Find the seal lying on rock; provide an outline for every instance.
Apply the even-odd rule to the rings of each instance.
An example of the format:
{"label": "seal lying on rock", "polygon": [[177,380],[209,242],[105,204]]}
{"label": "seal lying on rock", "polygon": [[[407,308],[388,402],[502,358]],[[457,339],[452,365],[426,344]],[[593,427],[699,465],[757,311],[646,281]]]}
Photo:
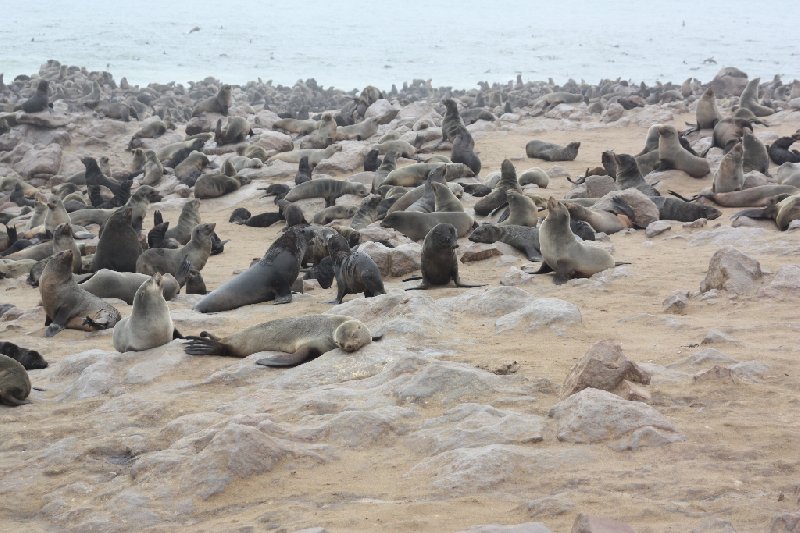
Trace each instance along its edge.
{"label": "seal lying on rock", "polygon": [[251,327],[225,338],[218,338],[204,331],[198,336],[186,337],[190,341],[185,348],[185,352],[190,355],[217,355],[242,358],[261,351],[277,351],[286,353],[257,360],[258,365],[284,367],[295,366],[315,358],[331,350],[339,348],[346,352],[354,352],[375,340],[366,326],[361,322],[348,316],[332,315],[308,315],[274,320]]}
{"label": "seal lying on rock", "polygon": [[30,403],[27,398],[31,390],[31,384],[27,373],[24,367],[19,363],[10,357],[0,354],[0,404],[14,407]]}
{"label": "seal lying on rock", "polygon": [[565,204],[557,201],[552,196],[547,200],[548,214],[541,226],[539,231],[540,249],[543,259],[541,267],[537,273],[556,271],[556,282],[561,283],[573,277],[587,277],[615,266],[615,262],[610,254],[603,249],[583,244],[577,241],[570,227],[570,214]]}
{"label": "seal lying on rock", "polygon": [[368,298],[381,294],[386,294],[379,269],[371,257],[364,252],[353,252],[345,238],[337,233],[328,236],[327,245],[330,257],[332,258],[337,286],[337,296],[332,303],[341,304],[345,295],[362,293]]}
{"label": "seal lying on rock", "polygon": [[539,248],[539,229],[535,227],[531,227],[518,225],[508,225],[480,224],[469,236],[469,240],[474,242],[490,244],[498,241],[509,245],[523,252],[530,261],[541,261],[542,257]]}
{"label": "seal lying on rock", "polygon": [[459,238],[467,235],[474,225],[474,220],[469,214],[462,212],[436,212],[432,213],[402,212],[389,213],[381,222],[381,226],[395,229],[413,240],[422,240],[434,226],[440,223],[447,223],[454,226]]}
{"label": "seal lying on rock", "polygon": [[555,144],[537,140],[532,140],[526,144],[526,153],[527,157],[541,159],[548,161],[573,161],[577,156],[581,142],[571,142],[565,147]]}
{"label": "seal lying on rock", "polygon": [[[79,287],[101,298],[115,298],[125,301],[129,306],[133,303],[136,292],[141,285],[151,277],[149,275],[132,272],[119,272],[107,269],[100,269],[91,278],[79,284]],[[166,300],[172,300],[177,294],[188,276],[191,266],[189,260],[185,260],[174,277],[170,274],[164,274],[161,279],[162,294]]]}
{"label": "seal lying on rock", "polygon": [[98,297],[79,287],[73,278],[72,271],[72,250],[65,250],[57,254],[49,261],[42,274],[39,287],[46,318],[45,324],[48,328],[45,333],[45,337],[52,337],[65,328],[89,331],[111,328],[120,320],[121,315],[115,308]]}
{"label": "seal lying on rock", "polygon": [[446,223],[440,223],[431,229],[426,236],[424,241],[421,258],[421,277],[411,277],[402,281],[409,281],[417,279],[423,280],[420,285],[405,290],[424,290],[437,286],[444,286],[449,284],[451,280],[459,287],[471,288],[485,286],[464,283],[460,280],[456,250],[458,246],[456,229],[453,225]]}
{"label": "seal lying on rock", "polygon": [[168,307],[163,295],[162,278],[161,274],[156,274],[148,279],[137,289],[133,302],[133,308],[130,316],[122,319],[115,325],[113,333],[113,347],[119,352],[148,350],[165,344],[174,338],[179,338],[180,334],[175,330]]}

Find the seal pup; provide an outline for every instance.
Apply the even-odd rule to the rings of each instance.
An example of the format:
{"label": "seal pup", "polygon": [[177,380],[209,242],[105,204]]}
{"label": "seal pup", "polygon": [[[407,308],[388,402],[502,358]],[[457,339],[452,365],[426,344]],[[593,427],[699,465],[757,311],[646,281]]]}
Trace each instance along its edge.
{"label": "seal pup", "polygon": [[[114,196],[117,206],[124,205],[130,196],[130,182],[119,183],[105,176],[94,158],[90,157],[85,157],[80,160],[84,164],[85,170],[85,179],[87,186],[103,186],[110,190]],[[96,204],[95,207],[100,207]]]}
{"label": "seal pup", "polygon": [[188,260],[195,269],[202,270],[211,254],[212,246],[212,238],[216,223],[204,223],[196,225],[192,232],[192,237],[186,245],[176,249],[162,248],[148,249],[141,254],[136,262],[135,272],[151,275],[158,273],[169,273],[175,276],[179,270],[184,260]]}
{"label": "seal pup", "polygon": [[396,211],[387,215],[381,222],[381,226],[395,229],[413,240],[421,240],[425,238],[429,231],[439,223],[449,223],[455,227],[459,238],[464,237],[474,227],[474,219],[468,214],[464,212],[438,212],[428,213]]}
{"label": "seal pup", "polygon": [[284,219],[281,209],[277,212],[267,212],[253,216],[246,208],[236,208],[229,218],[229,222],[241,225],[243,224],[252,227],[268,227],[275,223]]}
{"label": "seal pup", "polygon": [[706,129],[713,129],[721,117],[716,105],[716,100],[713,88],[708,88],[703,94],[698,102],[695,113],[697,122],[695,127],[699,130]]}
{"label": "seal pup", "polygon": [[201,273],[194,269],[191,269],[188,273],[185,286],[186,294],[199,294],[204,295],[208,293],[208,291]]}
{"label": "seal pup", "polygon": [[335,130],[335,141],[348,140],[355,140],[362,141],[368,139],[377,133],[379,122],[378,117],[370,117],[356,124],[337,127]]}
{"label": "seal pup", "polygon": [[674,220],[684,222],[692,222],[701,218],[709,220],[713,220],[717,218],[721,215],[721,211],[712,206],[693,202],[689,202],[676,198],[659,196],[650,198],[659,210],[659,219],[664,220]]}
{"label": "seal pup", "polygon": [[312,180],[312,168],[309,164],[308,156],[301,156],[298,166],[298,170],[295,176],[295,184],[298,185]]}
{"label": "seal pup", "polygon": [[527,259],[531,261],[541,261],[542,257],[539,248],[539,229],[535,227],[522,226],[518,225],[499,225],[485,223],[480,225],[472,231],[468,237],[470,241],[481,243],[491,244],[498,241],[509,245],[519,250],[526,255]]}
{"label": "seal pup", "polygon": [[453,193],[448,185],[444,183],[434,181],[430,181],[430,185],[433,189],[434,197],[434,212],[464,212],[464,208],[460,201]]}
{"label": "seal pup", "polygon": [[615,262],[609,253],[600,248],[585,245],[577,241],[574,234],[570,228],[570,214],[565,204],[556,200],[551,196],[547,203],[548,213],[539,230],[540,249],[543,260],[538,273],[556,271],[555,283],[562,283],[573,277],[587,277],[615,266]]}
{"label": "seal pup", "polygon": [[337,206],[333,206],[324,208],[315,214],[312,220],[314,224],[325,225],[335,220],[352,218],[355,214],[359,206]]}
{"label": "seal pup", "polygon": [[800,219],[800,194],[781,194],[770,198],[767,203],[763,208],[745,210],[735,214],[732,218],[734,219],[744,216],[751,218],[768,219],[773,219],[779,230],[783,231],[787,230],[792,221]]}
{"label": "seal pup", "polygon": [[70,223],[62,223],[57,226],[54,232],[53,241],[53,255],[61,251],[69,249],[73,252],[72,272],[78,274],[82,272],[82,261],[80,251],[74,239],[75,236]]}
{"label": "seal pup", "polygon": [[131,315],[120,320],[114,327],[112,339],[114,349],[120,352],[148,350],[163,345],[180,336],[174,326],[170,315],[169,308],[163,295],[163,289],[161,285],[162,278],[161,274],[155,274],[141,284],[135,293]]}
{"label": "seal pup", "polygon": [[760,80],[760,78],[752,78],[747,84],[740,96],[739,104],[741,108],[749,109],[756,117],[762,117],[772,115],[775,111],[769,107],[759,104],[757,99]]}
{"label": "seal pup", "polygon": [[31,390],[31,384],[26,370],[19,362],[5,355],[0,354],[0,404],[15,407],[31,403],[27,399]]}
{"label": "seal pup", "polygon": [[506,193],[507,199],[509,206],[509,217],[505,220],[499,223],[499,225],[513,225],[533,227],[537,226],[539,221],[538,214],[538,209],[532,199],[519,191],[510,188]]}
{"label": "seal pup", "polygon": [[0,341],[0,353],[13,359],[22,365],[26,370],[41,369],[47,368],[48,364],[38,351],[27,349],[10,342],[4,341]]}
{"label": "seal pup", "polygon": [[363,166],[364,171],[368,172],[372,171],[373,172],[377,170],[381,165],[381,161],[379,153],[377,149],[372,149],[366,154]]}
{"label": "seal pup", "polygon": [[324,198],[326,203],[326,207],[330,207],[334,205],[337,198],[343,195],[356,195],[365,198],[368,194],[366,187],[360,183],[350,182],[328,178],[322,178],[300,184],[294,188],[285,196],[285,200],[292,202],[303,199],[312,198]]}
{"label": "seal pup", "polygon": [[270,157],[269,161],[283,161],[287,163],[293,163],[297,164],[303,156],[308,157],[308,161],[310,165],[315,166],[325,159],[329,158],[337,152],[342,150],[341,144],[334,144],[322,149],[299,149],[286,152],[281,152]]}
{"label": "seal pup", "polygon": [[205,331],[198,336],[185,337],[190,341],[185,348],[185,352],[190,355],[216,355],[243,358],[258,352],[267,351],[285,352],[283,354],[260,359],[256,363],[265,366],[289,367],[298,365],[315,358],[331,350],[339,348],[348,353],[352,353],[378,339],[371,334],[369,330],[362,322],[347,316],[323,314],[277,319],[251,327],[225,338],[219,338]]}
{"label": "seal pup", "polygon": [[526,144],[526,154],[528,158],[535,158],[553,162],[562,161],[573,161],[577,156],[581,142],[572,142],[563,147],[557,144],[536,140],[532,140]]}
{"label": "seal pup", "polygon": [[743,150],[743,172],[746,173],[755,170],[765,175],[769,175],[769,167],[770,159],[765,145],[749,130],[745,130],[742,138]]}
{"label": "seal pup", "polygon": [[186,244],[191,238],[193,228],[202,222],[199,211],[200,203],[200,199],[191,199],[184,204],[178,219],[176,226],[168,229],[164,236],[167,239],[174,239],[180,244]]}
{"label": "seal pup", "polygon": [[[586,222],[591,225],[596,232],[602,232],[609,235],[633,226],[630,219],[622,220],[616,213],[598,209],[593,209],[577,204],[571,202],[566,204],[568,210],[572,220],[581,220]],[[623,203],[616,198],[612,199],[615,207],[619,207],[630,212],[629,208]]]}
{"label": "seal pup", "polygon": [[800,140],[800,133],[796,133],[790,137],[781,137],[775,141],[769,146],[768,153],[771,160],[777,165],[782,165],[785,163],[800,163],[800,151],[790,149],[793,143]]}
{"label": "seal pup", "polygon": [[89,331],[111,328],[120,320],[121,315],[115,308],[98,297],[79,287],[73,278],[71,267],[72,263],[72,250],[65,250],[57,254],[49,261],[42,274],[39,287],[46,318],[45,337],[52,337],[65,328]]}
{"label": "seal pup", "polygon": [[337,232],[327,237],[327,245],[329,254],[333,262],[335,277],[337,284],[337,297],[330,303],[341,304],[344,297],[348,294],[364,293],[365,299],[385,293],[383,282],[379,269],[372,258],[364,252],[352,252],[347,240]]}
{"label": "seal pup", "polygon": [[64,206],[62,201],[59,197],[53,196],[47,202],[47,210],[44,223],[46,234],[51,236],[57,226],[63,223],[69,223],[71,219]]}
{"label": "seal pup", "polygon": [[223,168],[224,173],[220,174],[206,174],[199,177],[196,182],[194,188],[194,192],[195,198],[202,199],[206,199],[217,198],[236,191],[243,186],[250,183],[250,178],[242,176],[236,175],[235,171],[230,163],[226,162]]}
{"label": "seal pup", "polygon": [[457,135],[461,135],[465,139],[469,138],[471,141],[471,136],[466,128],[464,123],[459,113],[457,103],[451,98],[447,98],[442,101],[445,107],[445,115],[442,121],[442,139],[437,147],[446,142],[453,142]]}
{"label": "seal pup", "polygon": [[48,97],[49,82],[46,80],[40,80],[37,85],[36,91],[25,102],[20,105],[15,107],[15,110],[21,110],[27,113],[39,113],[53,106],[49,104]]}
{"label": "seal pup", "polygon": [[723,158],[717,172],[714,177],[714,181],[712,187],[712,191],[716,193],[724,193],[743,189],[744,184],[743,163],[743,146],[741,142],[735,145]]}
{"label": "seal pup", "polygon": [[486,286],[463,283],[459,275],[456,248],[458,248],[456,227],[448,223],[440,223],[432,228],[425,237],[421,257],[421,277],[411,277],[402,281],[409,281],[417,279],[423,280],[419,286],[407,288],[406,290],[426,290],[433,287],[448,285],[452,279],[457,287],[472,288]]}
{"label": "seal pup", "polygon": [[276,304],[283,304],[292,302],[291,288],[300,271],[301,262],[306,252],[308,233],[302,226],[289,228],[273,242],[261,260],[208,294],[195,305],[194,310],[203,313],[225,311],[252,304],[274,300]]}
{"label": "seal pup", "polygon": [[542,189],[546,188],[549,184],[549,177],[545,171],[538,167],[534,167],[527,170],[518,176],[518,183],[522,186],[533,184]]}
{"label": "seal pup", "polygon": [[474,206],[475,214],[481,216],[487,216],[507,202],[507,196],[506,194],[508,190],[520,190],[515,168],[512,162],[508,159],[504,159],[501,165],[501,177],[496,186],[490,194],[481,198]]}
{"label": "seal pup", "polygon": [[677,130],[671,126],[662,126],[658,129],[659,133],[658,152],[660,170],[665,170],[674,169],[683,171],[695,178],[700,178],[710,173],[710,168],[707,160],[701,157],[695,156],[688,152],[679,142]]}
{"label": "seal pup", "polygon": [[218,119],[216,125],[214,135],[214,139],[218,146],[236,144],[245,141],[253,132],[246,118],[242,117],[230,117],[227,121],[226,127],[222,129],[222,119]]}
{"label": "seal pup", "polygon": [[157,185],[161,180],[164,174],[164,168],[153,150],[145,150],[144,153],[146,160],[144,166],[144,174],[141,182],[146,185],[153,186]]}
{"label": "seal pup", "polygon": [[[107,269],[101,269],[88,279],[79,283],[79,287],[101,298],[115,298],[125,301],[129,306],[133,303],[136,291],[151,277],[145,274],[130,272],[119,272]],[[179,292],[182,285],[187,279],[192,265],[186,260],[174,277],[170,274],[162,274],[160,285],[165,300],[172,300]]]}
{"label": "seal pup", "polygon": [[378,208],[383,198],[380,194],[370,194],[362,200],[350,223],[351,228],[358,230],[362,229],[378,219]]}
{"label": "seal pup", "polygon": [[181,161],[174,170],[175,177],[182,183],[190,187],[194,186],[197,179],[202,175],[204,170],[208,167],[210,162],[207,156],[203,152],[197,151],[191,151],[186,158]]}
{"label": "seal pup", "polygon": [[[610,151],[609,156],[615,169],[615,180],[620,190],[631,188],[635,188],[644,194],[649,197],[660,196],[660,194],[655,188],[645,181],[640,170],[635,158],[627,154],[617,154]],[[607,152],[603,152],[605,157]]]}
{"label": "seal pup", "polygon": [[133,208],[125,206],[115,211],[103,226],[97,246],[92,265],[93,272],[104,268],[122,272],[136,272],[136,263],[142,251],[138,233],[133,227],[132,220]]}
{"label": "seal pup", "polygon": [[218,113],[224,116],[228,116],[229,107],[231,99],[231,86],[226,84],[221,86],[215,96],[210,97],[203,100],[197,104],[192,112],[193,117],[201,115],[205,113]]}
{"label": "seal pup", "polygon": [[452,149],[450,159],[453,163],[462,163],[469,167],[475,176],[479,175],[482,165],[480,159],[474,151],[474,141],[470,134],[469,136],[459,133],[454,138],[452,142]]}

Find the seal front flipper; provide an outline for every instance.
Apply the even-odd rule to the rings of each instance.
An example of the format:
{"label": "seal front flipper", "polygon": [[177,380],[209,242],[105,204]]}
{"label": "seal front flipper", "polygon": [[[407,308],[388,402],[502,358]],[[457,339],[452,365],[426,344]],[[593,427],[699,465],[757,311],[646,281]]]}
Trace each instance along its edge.
{"label": "seal front flipper", "polygon": [[9,394],[5,394],[0,391],[0,404],[8,405],[14,407],[28,404],[32,403],[28,400],[19,400],[13,396]]}
{"label": "seal front flipper", "polygon": [[52,321],[48,326],[45,331],[45,337],[53,337],[64,329],[64,325],[58,324]]}
{"label": "seal front flipper", "polygon": [[307,361],[315,358],[322,354],[320,353],[306,346],[307,347],[302,347],[293,353],[286,353],[263,358],[256,361],[256,364],[271,367],[291,367],[299,365]]}
{"label": "seal front flipper", "polygon": [[233,356],[229,346],[222,342],[216,337],[203,330],[199,336],[188,336],[184,338],[190,341],[184,348],[185,353],[189,355],[212,355]]}
{"label": "seal front flipper", "polygon": [[423,279],[422,276],[411,276],[413,277],[409,277],[402,280],[402,282],[405,282],[417,280],[421,280]]}
{"label": "seal front flipper", "polygon": [[543,274],[553,272],[553,270],[546,261],[542,261],[540,266],[538,270],[534,272],[532,272],[529,270],[522,269],[526,272],[533,274]]}
{"label": "seal front flipper", "polygon": [[554,282],[557,286],[565,283],[574,276],[574,272],[575,273],[570,261],[561,259],[563,260],[558,260],[555,271]]}
{"label": "seal front flipper", "polygon": [[172,338],[173,340],[178,339],[182,339],[184,338],[180,332],[176,329],[174,329],[173,332]]}

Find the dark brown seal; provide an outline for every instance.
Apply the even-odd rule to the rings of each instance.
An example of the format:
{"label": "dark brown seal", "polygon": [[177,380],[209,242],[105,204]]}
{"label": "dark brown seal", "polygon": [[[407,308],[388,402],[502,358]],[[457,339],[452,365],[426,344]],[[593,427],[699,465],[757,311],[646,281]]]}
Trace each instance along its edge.
{"label": "dark brown seal", "polygon": [[352,252],[347,240],[336,232],[328,237],[327,245],[329,253],[333,261],[335,276],[337,283],[337,296],[332,303],[341,304],[345,295],[363,293],[367,298],[386,293],[379,269],[370,256],[362,252]]}
{"label": "dark brown seal", "polygon": [[415,279],[421,279],[422,283],[416,287],[412,287],[405,290],[424,290],[438,286],[446,286],[452,280],[457,287],[463,287],[467,288],[485,286],[462,283],[458,270],[458,263],[456,251],[458,234],[453,224],[441,223],[431,229],[425,237],[421,258],[421,277],[414,277],[403,280],[408,281]]}

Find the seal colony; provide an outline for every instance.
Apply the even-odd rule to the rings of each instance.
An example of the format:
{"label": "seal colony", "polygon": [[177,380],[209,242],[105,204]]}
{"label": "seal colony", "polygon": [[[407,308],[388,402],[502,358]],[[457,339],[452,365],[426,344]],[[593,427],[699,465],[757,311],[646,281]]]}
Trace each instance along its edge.
{"label": "seal colony", "polygon": [[[425,301],[469,297],[489,303],[488,290],[509,289],[572,299],[601,285],[611,294],[644,273],[637,247],[654,257],[663,254],[662,242],[643,231],[654,222],[677,221],[669,227],[685,236],[710,219],[727,225],[735,207],[736,223],[789,232],[798,212],[794,156],[797,125],[787,106],[795,89],[770,82],[749,88],[744,100],[730,91],[692,81],[684,88],[665,84],[649,87],[607,80],[598,85],[521,82],[463,91],[436,89],[424,82],[385,92],[323,90],[309,80],[289,89],[261,82],[236,87],[211,79],[186,87],[121,88],[102,74],[47,66],[39,76],[18,79],[0,90],[0,160],[2,284],[22,312],[0,323],[9,338],[4,349],[32,359],[41,352],[57,369],[44,373],[31,365],[30,374],[58,384],[52,391],[31,391],[16,367],[8,382],[0,381],[5,403],[31,401],[16,412],[47,410],[68,384],[88,381],[63,371],[66,358],[86,349],[126,352],[97,362],[113,372],[130,361],[147,362],[122,377],[122,386],[146,387],[152,350],[169,365],[177,353],[190,382],[203,373],[203,394],[251,393],[252,380],[290,380],[301,374],[327,384],[330,358],[346,373],[376,351],[419,345],[415,330],[426,317]],[[589,128],[557,129],[563,101],[595,127],[619,109],[640,134],[634,142],[605,140]],[[496,323],[483,310],[467,333],[459,327],[460,308],[434,317],[436,324],[482,344]],[[182,353],[244,358],[268,350],[241,364],[241,370],[217,372],[225,362],[183,357]],[[414,387],[399,388],[418,363],[400,358],[384,364],[398,375],[398,399]],[[128,107],[128,121],[89,114],[101,104]],[[103,141],[85,142],[85,134],[111,124],[120,128]],[[419,306],[388,329],[380,346],[368,347],[405,306]],[[24,103],[47,95],[47,109],[26,113]],[[48,151],[60,147],[57,167],[46,169]],[[697,105],[696,129],[681,128]],[[556,287],[548,276],[524,277],[535,270],[555,272]],[[18,280],[38,276],[39,293]],[[546,107],[544,127],[527,128]],[[292,367],[320,358],[303,369],[269,370],[260,367]],[[70,123],[71,142],[59,137]],[[416,273],[422,284],[402,284]],[[297,396],[322,389],[312,383]],[[328,407],[321,401],[312,406],[322,414]],[[37,142],[54,137],[66,144]],[[402,290],[436,288],[421,294]],[[182,340],[176,329],[194,334]],[[100,101],[87,107],[87,95]],[[107,393],[91,392],[96,402]],[[29,332],[31,343],[17,337]]]}

